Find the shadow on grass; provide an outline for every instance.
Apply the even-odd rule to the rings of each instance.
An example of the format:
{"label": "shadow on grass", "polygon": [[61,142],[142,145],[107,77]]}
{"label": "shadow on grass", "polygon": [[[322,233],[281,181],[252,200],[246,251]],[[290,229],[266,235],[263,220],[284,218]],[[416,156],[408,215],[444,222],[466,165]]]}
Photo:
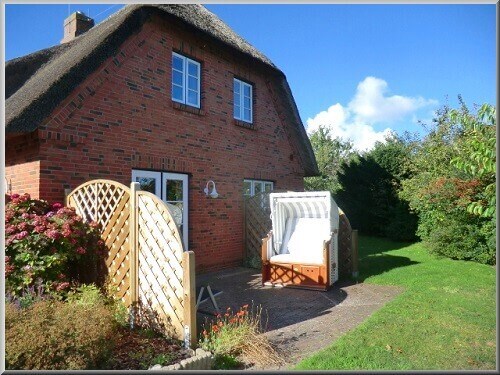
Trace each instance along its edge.
{"label": "shadow on grass", "polygon": [[410,259],[408,257],[390,254],[386,254],[389,252],[402,249],[411,245],[411,243],[405,242],[397,242],[388,240],[384,238],[370,237],[360,236],[359,247],[359,271],[358,282],[362,282],[366,279],[372,276],[378,275],[396,268],[411,266],[420,263]]}

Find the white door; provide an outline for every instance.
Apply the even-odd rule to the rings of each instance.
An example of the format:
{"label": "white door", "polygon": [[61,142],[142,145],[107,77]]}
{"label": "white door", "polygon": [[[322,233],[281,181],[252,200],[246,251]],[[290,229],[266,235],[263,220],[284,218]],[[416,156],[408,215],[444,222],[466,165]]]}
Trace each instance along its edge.
{"label": "white door", "polygon": [[182,235],[185,250],[188,248],[188,175],[175,173],[162,173],[162,199],[168,203],[176,206],[182,211],[182,221],[180,224],[180,228]]}
{"label": "white door", "polygon": [[153,193],[167,203],[177,206],[182,213],[182,219],[179,226],[185,250],[188,248],[188,175],[184,174],[154,171],[132,170],[132,181],[140,183],[140,189],[146,191]]}

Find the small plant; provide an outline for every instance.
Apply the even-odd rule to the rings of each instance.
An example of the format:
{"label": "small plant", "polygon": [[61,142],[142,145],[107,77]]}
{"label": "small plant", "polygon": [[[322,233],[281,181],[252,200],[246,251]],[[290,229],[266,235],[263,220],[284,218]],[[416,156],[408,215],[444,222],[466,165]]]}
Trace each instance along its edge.
{"label": "small plant", "polygon": [[23,289],[20,294],[6,293],[6,303],[10,303],[20,309],[26,308],[30,306],[34,303],[38,301],[47,300],[52,298],[52,294],[46,294],[44,290],[43,282],[41,279],[37,279],[36,284],[30,286]]}
{"label": "small plant", "polygon": [[280,357],[262,334],[264,330],[264,325],[262,321],[262,308],[259,306],[255,308],[248,309],[249,305],[244,305],[235,313],[228,307],[225,313],[217,315],[215,321],[208,321],[204,324],[199,344],[201,348],[210,351],[215,354],[217,366],[224,366],[216,368],[222,369],[232,365],[239,367],[241,362],[247,362],[249,361],[261,364],[281,364],[283,363]]}
{"label": "small plant", "polygon": [[95,281],[87,279],[92,278],[96,279],[98,272],[97,268],[106,252],[105,244],[100,238],[100,233],[97,223],[85,223],[81,217],[76,214],[73,208],[65,207],[59,203],[50,204],[46,201],[31,198],[29,194],[12,194],[7,200],[5,211],[5,286],[7,292],[16,295],[21,295],[25,288],[33,286],[38,279],[42,279],[45,290],[64,295],[70,288],[73,283]]}

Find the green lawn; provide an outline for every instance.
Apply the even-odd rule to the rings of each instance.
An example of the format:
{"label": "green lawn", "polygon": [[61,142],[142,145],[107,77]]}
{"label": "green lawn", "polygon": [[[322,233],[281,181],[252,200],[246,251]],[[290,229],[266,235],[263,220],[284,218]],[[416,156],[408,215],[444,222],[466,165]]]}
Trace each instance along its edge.
{"label": "green lawn", "polygon": [[366,283],[402,286],[404,290],[399,296],[375,313],[362,324],[336,341],[329,347],[302,361],[296,368],[303,370],[377,369],[392,370],[416,370],[435,369],[450,370],[467,369],[472,370],[485,369],[494,370],[496,366],[496,272],[495,267],[464,261],[456,261],[444,258],[439,259],[429,254],[421,243],[411,245],[370,237],[359,237],[360,266],[360,280]]}

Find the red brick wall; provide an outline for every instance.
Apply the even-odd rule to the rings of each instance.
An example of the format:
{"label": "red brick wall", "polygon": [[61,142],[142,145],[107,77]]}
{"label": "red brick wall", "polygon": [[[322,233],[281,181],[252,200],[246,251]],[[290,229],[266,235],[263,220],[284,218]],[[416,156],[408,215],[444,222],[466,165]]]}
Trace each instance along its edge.
{"label": "red brick wall", "polygon": [[6,150],[5,148],[6,163],[5,176],[7,180],[7,193],[28,193],[35,198],[39,198],[40,169],[39,152],[39,144],[36,132],[33,133],[6,138]]}
{"label": "red brick wall", "polygon": [[[249,178],[275,181],[275,189],[303,189],[303,170],[289,142],[284,125],[280,120],[263,72],[254,63],[241,60],[209,43],[200,36],[193,36],[170,23],[156,20],[144,25],[141,31],[133,35],[124,43],[115,57],[108,60],[69,96],[40,128],[42,177],[39,195],[50,200],[62,200],[64,188],[74,188],[81,183],[96,178],[109,178],[128,185],[131,179],[131,168],[189,173],[189,248],[195,252],[197,271],[207,271],[239,264],[243,257],[243,178]],[[196,113],[179,108],[171,101],[171,57],[173,48],[202,63],[201,110]],[[236,125],[233,118],[232,93],[234,75],[254,83],[254,129],[247,129]],[[215,180],[220,197],[216,199],[207,198],[203,192],[208,179]]]}

